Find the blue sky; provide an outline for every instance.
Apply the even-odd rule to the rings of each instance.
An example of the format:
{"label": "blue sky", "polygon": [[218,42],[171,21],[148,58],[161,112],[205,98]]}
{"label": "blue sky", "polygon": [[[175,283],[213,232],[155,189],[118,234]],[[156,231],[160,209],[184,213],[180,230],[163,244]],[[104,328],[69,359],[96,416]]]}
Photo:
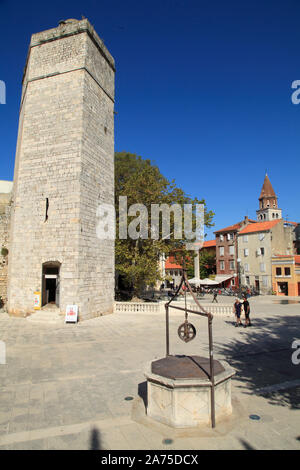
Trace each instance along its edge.
{"label": "blue sky", "polygon": [[291,103],[291,83],[300,78],[300,31],[299,24],[300,4],[299,0],[250,0],[239,1],[227,0],[177,0],[129,1],[72,0],[44,2],[37,1],[15,2],[0,0],[0,80],[5,81],[7,89],[6,105],[0,105],[0,179],[13,179],[13,173],[22,75],[31,34],[57,26],[60,19],[88,17],[116,61],[116,92],[115,151],[128,151],[154,160],[165,176],[176,181],[189,194],[206,200],[208,208],[215,212],[215,229],[208,231],[208,239],[213,237],[212,231],[240,221],[245,215],[254,218],[266,168],[284,216],[291,220],[299,221],[300,126],[300,107]]}

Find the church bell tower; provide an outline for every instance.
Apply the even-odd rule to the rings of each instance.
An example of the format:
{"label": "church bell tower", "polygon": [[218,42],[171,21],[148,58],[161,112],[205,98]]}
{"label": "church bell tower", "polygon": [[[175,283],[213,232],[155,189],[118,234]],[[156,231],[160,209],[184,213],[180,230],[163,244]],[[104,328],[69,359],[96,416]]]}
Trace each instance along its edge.
{"label": "church bell tower", "polygon": [[257,210],[257,218],[258,222],[269,221],[283,218],[282,217],[282,210],[278,208],[277,197],[269,179],[267,173],[266,173],[262,189],[260,194],[259,201],[259,210]]}

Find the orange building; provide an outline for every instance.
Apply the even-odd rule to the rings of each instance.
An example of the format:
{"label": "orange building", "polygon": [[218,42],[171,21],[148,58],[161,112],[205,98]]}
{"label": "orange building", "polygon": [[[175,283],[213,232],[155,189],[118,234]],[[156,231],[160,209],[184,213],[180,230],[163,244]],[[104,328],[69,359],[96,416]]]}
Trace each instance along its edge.
{"label": "orange building", "polygon": [[277,295],[282,296],[286,295],[293,296],[300,296],[300,255],[278,255],[272,257],[272,282],[273,290]]}

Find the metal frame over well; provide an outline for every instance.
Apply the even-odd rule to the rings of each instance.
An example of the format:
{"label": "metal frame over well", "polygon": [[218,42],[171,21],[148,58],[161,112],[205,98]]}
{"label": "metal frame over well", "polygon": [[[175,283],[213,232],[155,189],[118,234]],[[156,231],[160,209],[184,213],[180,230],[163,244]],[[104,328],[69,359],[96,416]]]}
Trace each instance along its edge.
{"label": "metal frame over well", "polygon": [[[170,355],[169,326],[169,309],[171,308],[183,311],[187,314],[187,313],[191,313],[202,316],[206,317],[208,320],[209,352],[210,366],[210,373],[209,375],[211,391],[211,425],[213,429],[215,426],[215,385],[214,370],[213,349],[212,326],[213,315],[205,310],[200,304],[191,288],[187,278],[186,269],[183,267],[181,282],[174,295],[165,305],[166,315],[166,357]],[[172,301],[176,298],[184,284],[191,294],[196,304],[199,308],[200,312],[187,308],[186,301],[186,294],[185,297],[185,308],[179,306],[171,305]]]}

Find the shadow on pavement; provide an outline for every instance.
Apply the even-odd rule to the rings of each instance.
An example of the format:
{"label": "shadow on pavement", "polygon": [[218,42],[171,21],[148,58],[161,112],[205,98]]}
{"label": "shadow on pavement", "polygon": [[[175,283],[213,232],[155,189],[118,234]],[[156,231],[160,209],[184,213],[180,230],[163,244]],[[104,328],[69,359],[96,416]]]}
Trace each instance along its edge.
{"label": "shadow on pavement", "polygon": [[91,430],[90,445],[90,450],[101,450],[101,439],[100,432],[95,428]]}
{"label": "shadow on pavement", "polygon": [[272,405],[288,406],[292,409],[300,409],[300,387],[284,385],[268,390],[258,390],[266,387],[273,386],[300,379],[300,365],[292,364],[292,355],[294,351],[292,344],[295,339],[299,339],[300,323],[300,316],[293,315],[276,317],[269,317],[265,319],[255,318],[252,327],[244,328],[235,328],[236,337],[224,345],[219,341],[215,343],[215,350],[225,358],[236,371],[236,378],[243,393],[248,394],[260,394],[267,398]]}
{"label": "shadow on pavement", "polygon": [[147,381],[141,382],[143,383],[138,384],[138,394],[141,399],[142,397],[142,399],[144,403],[145,409],[147,409],[147,403],[148,405],[147,396]]}
{"label": "shadow on pavement", "polygon": [[248,443],[248,442],[243,439],[239,439],[240,443],[243,445],[246,450],[257,450],[252,446]]}

